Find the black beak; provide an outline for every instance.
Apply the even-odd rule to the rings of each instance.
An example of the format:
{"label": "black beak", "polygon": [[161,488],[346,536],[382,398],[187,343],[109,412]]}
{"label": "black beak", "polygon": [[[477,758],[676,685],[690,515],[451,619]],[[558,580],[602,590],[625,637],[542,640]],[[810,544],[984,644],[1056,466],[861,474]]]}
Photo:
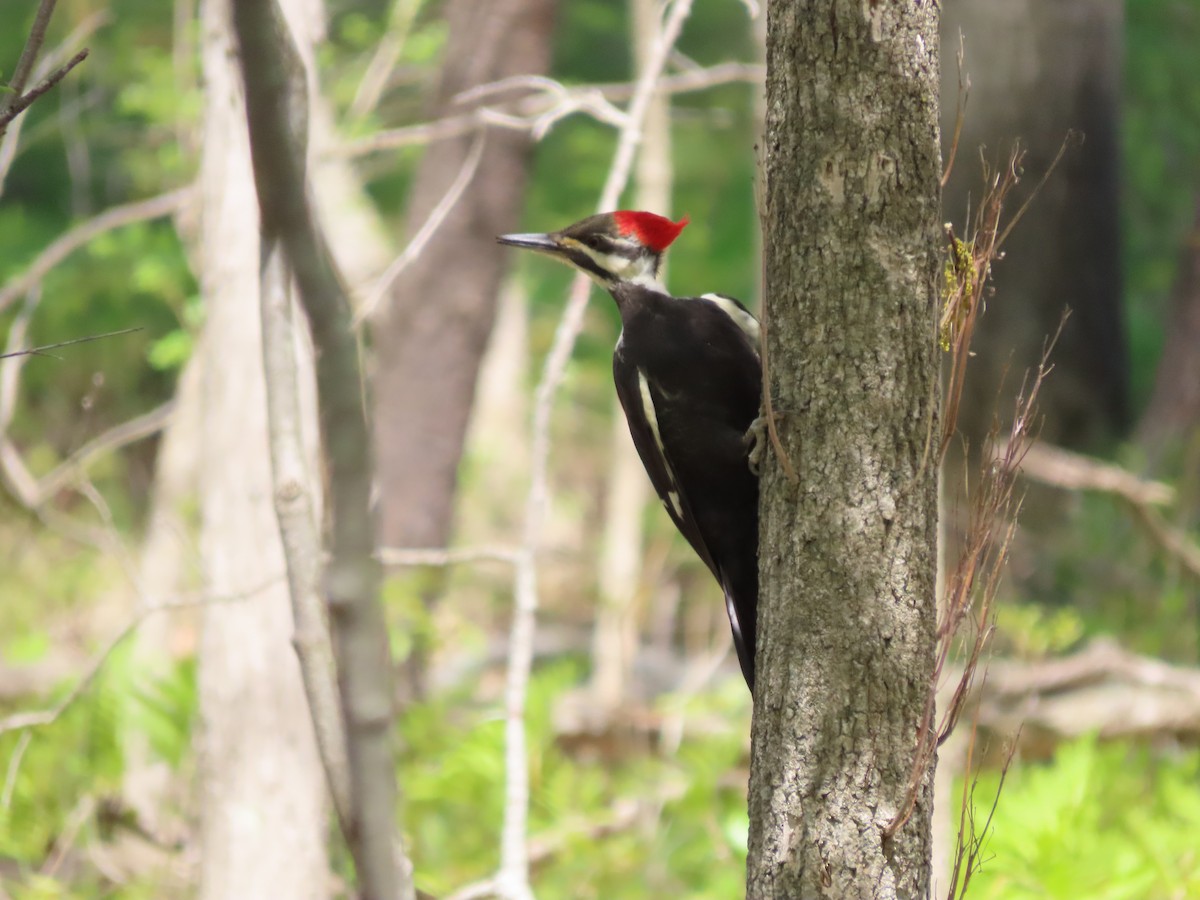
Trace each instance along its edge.
{"label": "black beak", "polygon": [[510,234],[497,236],[497,241],[501,244],[557,255],[562,254],[562,248],[551,234],[528,233],[526,234]]}

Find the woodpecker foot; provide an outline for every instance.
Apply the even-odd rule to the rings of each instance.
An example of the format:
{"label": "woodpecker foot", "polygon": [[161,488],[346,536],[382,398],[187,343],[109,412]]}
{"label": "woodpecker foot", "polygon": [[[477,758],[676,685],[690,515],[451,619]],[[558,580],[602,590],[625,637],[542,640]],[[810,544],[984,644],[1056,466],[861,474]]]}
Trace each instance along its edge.
{"label": "woodpecker foot", "polygon": [[[770,441],[767,416],[761,415],[754,419],[744,436],[743,440],[748,449],[747,461],[751,472],[757,476],[761,474],[761,463],[770,446]],[[775,409],[776,422],[786,417],[786,413]]]}
{"label": "woodpecker foot", "polygon": [[754,419],[744,436],[743,440],[748,449],[748,464],[751,472],[756,476],[760,475],[761,464],[762,458],[769,444],[769,436],[767,432],[767,417],[759,416]]}

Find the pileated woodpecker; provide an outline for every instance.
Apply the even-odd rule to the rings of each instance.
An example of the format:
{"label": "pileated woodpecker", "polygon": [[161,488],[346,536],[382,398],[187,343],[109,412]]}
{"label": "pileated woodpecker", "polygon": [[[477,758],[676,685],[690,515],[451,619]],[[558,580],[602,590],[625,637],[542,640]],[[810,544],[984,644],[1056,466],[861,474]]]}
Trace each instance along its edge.
{"label": "pileated woodpecker", "polygon": [[500,235],[499,243],[536,251],[568,263],[604,287],[615,300],[624,326],[613,356],[614,383],[636,448],[656,491],[673,522],[721,584],[742,672],[753,692],[757,594],[758,482],[748,459],[762,388],[759,323],[736,299],[713,293],[684,299],[671,296],[657,278],[663,254],[687,223],[645,212],[619,211],[590,217],[554,233]]}

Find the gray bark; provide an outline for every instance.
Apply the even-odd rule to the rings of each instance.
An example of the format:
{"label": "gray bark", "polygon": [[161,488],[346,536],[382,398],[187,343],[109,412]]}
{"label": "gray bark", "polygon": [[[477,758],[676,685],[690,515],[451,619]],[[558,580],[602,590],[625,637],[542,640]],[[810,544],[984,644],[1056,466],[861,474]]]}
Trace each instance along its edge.
{"label": "gray bark", "polygon": [[911,818],[890,837],[886,832],[909,792],[918,727],[931,683],[935,625],[936,461],[924,454],[936,404],[935,312],[937,308],[938,235],[937,5],[779,0],[768,5],[766,277],[768,362],[775,406],[786,411],[780,438],[800,481],[793,487],[775,457],[769,458],[762,481],[758,671],[752,736],[748,898],[925,898],[929,891],[932,766],[917,775],[917,801]]}
{"label": "gray bark", "polygon": [[202,844],[200,898],[317,898],[327,896],[325,781],[314,744],[312,727],[291,642],[292,622],[279,531],[272,500],[259,314],[259,221],[228,0],[208,0],[203,7],[203,58],[206,98],[201,184],[202,205],[200,280],[207,307],[206,344],[212,355],[204,373],[205,424],[201,440],[201,546],[206,587],[215,595],[247,594],[245,601],[214,604],[206,609],[200,644],[199,690],[202,721]]}
{"label": "gray bark", "polygon": [[[1037,367],[1046,337],[1055,333],[1065,306],[1073,311],[1054,350],[1054,372],[1039,392],[1039,412],[1046,416],[1041,437],[1068,447],[1088,447],[1124,426],[1128,413],[1128,357],[1121,302],[1118,115],[1123,6],[1119,0],[946,0],[941,30],[945,60],[941,82],[943,136],[949,141],[954,132],[958,72],[954,59],[962,31],[970,92],[954,169],[945,190],[945,215],[961,236],[968,205],[973,213],[982,192],[978,150],[1002,165],[1016,138],[1027,148],[1023,181],[1007,203],[1010,215],[1033,192],[1071,128],[1084,134],[1084,143],[1071,149],[1006,242],[1004,259],[992,268],[995,292],[979,325],[958,424],[976,448],[989,430],[995,410],[1010,411],[1024,371]],[[1004,390],[998,407],[996,393],[1003,380]]]}

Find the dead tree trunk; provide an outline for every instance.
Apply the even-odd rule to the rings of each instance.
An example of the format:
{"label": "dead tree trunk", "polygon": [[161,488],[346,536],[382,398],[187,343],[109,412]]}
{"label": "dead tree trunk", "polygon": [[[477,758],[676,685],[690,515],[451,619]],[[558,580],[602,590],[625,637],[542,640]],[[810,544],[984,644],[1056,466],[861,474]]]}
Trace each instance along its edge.
{"label": "dead tree trunk", "polygon": [[[939,194],[937,5],[776,0],[768,5],[766,187],[767,362],[774,406],[787,412],[781,427],[782,448],[799,479],[793,484],[775,457],[765,467],[762,485],[758,659],[749,796],[748,898],[919,898],[929,895],[931,770],[913,772],[914,749],[933,670],[937,461],[926,452],[935,414]],[[892,828],[910,790],[916,791],[915,811],[904,826]]]}

